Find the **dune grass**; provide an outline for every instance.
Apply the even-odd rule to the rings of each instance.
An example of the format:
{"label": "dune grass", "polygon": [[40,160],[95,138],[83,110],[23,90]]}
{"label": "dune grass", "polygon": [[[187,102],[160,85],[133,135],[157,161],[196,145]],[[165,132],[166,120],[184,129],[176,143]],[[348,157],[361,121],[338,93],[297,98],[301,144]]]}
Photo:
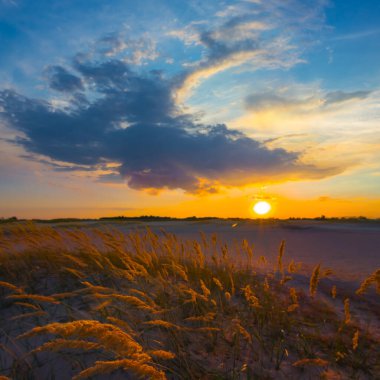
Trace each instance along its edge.
{"label": "dune grass", "polygon": [[263,257],[256,257],[253,247],[245,240],[231,248],[223,244],[217,236],[201,234],[199,241],[182,241],[176,236],[162,231],[158,234],[148,230],[126,234],[108,228],[90,229],[56,228],[27,223],[0,226],[0,378],[23,379],[147,378],[166,379],[371,379],[380,378],[379,315],[373,309],[373,320],[364,323],[355,305],[379,305],[372,300],[380,295],[380,270],[375,271],[351,294],[335,285],[327,292],[321,292],[319,286],[332,274],[329,269],[316,265],[306,287],[295,280],[300,266],[292,261],[285,266],[286,247],[284,241],[279,248],[278,261],[270,268]]}

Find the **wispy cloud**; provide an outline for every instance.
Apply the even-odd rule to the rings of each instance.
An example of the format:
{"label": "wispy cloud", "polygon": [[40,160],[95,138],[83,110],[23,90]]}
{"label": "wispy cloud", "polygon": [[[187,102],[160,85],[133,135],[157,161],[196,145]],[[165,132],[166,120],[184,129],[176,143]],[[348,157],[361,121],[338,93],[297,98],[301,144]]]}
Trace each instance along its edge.
{"label": "wispy cloud", "polygon": [[135,65],[141,65],[148,61],[153,61],[157,59],[159,55],[155,41],[146,33],[137,38],[131,38],[128,34],[128,32],[122,32],[118,33],[110,33],[98,39],[95,44],[94,49],[96,53],[110,58],[113,57],[120,59],[127,63]]}
{"label": "wispy cloud", "polygon": [[380,29],[373,29],[369,30],[364,30],[340,35],[334,36],[329,40],[333,41],[346,41],[355,40],[367,37],[376,35],[380,33]]}
{"label": "wispy cloud", "polygon": [[328,111],[333,107],[342,106],[346,103],[352,101],[358,101],[366,99],[373,91],[367,91],[359,90],[354,92],[337,91],[329,92],[316,96],[314,95],[302,98],[296,98],[289,94],[282,95],[277,92],[271,92],[257,93],[247,96],[245,100],[245,106],[247,110],[257,112],[268,110],[272,111],[281,109],[287,111],[295,111],[298,113],[306,112],[307,113]]}
{"label": "wispy cloud", "polygon": [[225,12],[219,11],[216,18],[206,25],[192,25],[181,31],[172,31],[171,35],[180,38],[188,44],[193,43],[203,47],[202,59],[191,64],[191,69],[181,74],[178,79],[177,97],[179,101],[183,101],[200,82],[216,74],[231,68],[244,65],[245,70],[251,70],[281,68],[288,68],[304,61],[302,57],[302,53],[312,41],[310,37],[313,33],[323,27],[323,1],[314,2],[314,6],[310,7],[302,2],[294,0],[287,1],[284,7],[284,2],[276,0],[264,2],[257,1],[247,2],[240,2],[233,6],[227,7]]}
{"label": "wispy cloud", "polygon": [[283,147],[290,151],[299,151],[302,162],[311,162],[320,167],[328,167],[333,161],[338,167],[345,168],[345,173],[354,173],[379,161],[379,141],[378,134],[379,122],[378,105],[380,94],[378,90],[336,91],[325,91],[317,84],[303,85],[288,85],[265,91],[256,92],[246,97],[245,102],[245,113],[230,123],[231,126],[238,127],[250,134],[254,133],[262,139],[269,148]]}

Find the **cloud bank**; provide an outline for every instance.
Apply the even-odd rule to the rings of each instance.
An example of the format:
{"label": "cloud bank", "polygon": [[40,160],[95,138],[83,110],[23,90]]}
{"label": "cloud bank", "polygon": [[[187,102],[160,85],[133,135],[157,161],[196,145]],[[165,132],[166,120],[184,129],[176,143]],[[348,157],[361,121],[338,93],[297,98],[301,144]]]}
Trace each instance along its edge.
{"label": "cloud bank", "polygon": [[[283,178],[318,177],[331,174],[335,169],[325,171],[300,163],[298,154],[280,149],[269,149],[259,142],[235,130],[230,130],[224,124],[216,125],[199,124],[193,116],[180,111],[173,98],[171,82],[158,73],[139,74],[131,70],[127,63],[117,60],[110,60],[99,64],[74,60],[71,70],[58,66],[51,68],[50,87],[70,94],[69,105],[62,109],[54,107],[47,101],[29,98],[10,90],[0,92],[1,115],[8,125],[23,135],[14,141],[31,153],[45,156],[53,160],[70,164],[69,170],[96,169],[109,162],[118,163],[117,171],[127,180],[129,187],[136,189],[183,189],[190,192],[215,191],[217,186],[240,186],[248,183]],[[87,98],[82,88],[90,88],[93,100]],[[64,170],[56,166],[55,170]]]}
{"label": "cloud bank", "polygon": [[[20,135],[13,142],[21,146],[40,163],[49,163],[55,171],[89,171],[112,166],[114,170],[100,177],[101,182],[116,180],[118,174],[127,181],[129,187],[136,189],[182,189],[189,192],[215,192],[221,186],[241,186],[257,182],[293,179],[319,178],[337,173],[339,168],[322,169],[302,163],[300,154],[279,148],[272,149],[239,131],[230,129],[224,124],[211,125],[199,123],[196,116],[185,112],[178,99],[179,92],[186,93],[201,80],[228,68],[249,64],[251,69],[281,67],[290,67],[301,60],[294,40],[299,34],[299,19],[306,21],[301,25],[306,35],[314,28],[319,29],[323,1],[312,1],[313,5],[295,0],[288,0],[285,8],[280,1],[265,1],[241,2],[226,12],[218,12],[207,25],[199,21],[179,31],[169,31],[166,36],[183,39],[185,46],[194,45],[200,48],[201,56],[167,78],[162,71],[149,68],[142,72],[142,67],[160,57],[155,42],[147,36],[131,38],[124,34],[111,33],[97,40],[96,45],[88,54],[78,54],[68,66],[53,65],[46,68],[45,75],[49,88],[61,98],[48,101],[24,96],[12,90],[0,90],[0,111],[3,120]],[[252,97],[246,100],[248,108],[262,104],[279,105],[287,100],[269,94],[260,99]],[[346,94],[333,92],[326,101],[332,103],[345,101],[351,97],[364,97],[364,93]]]}

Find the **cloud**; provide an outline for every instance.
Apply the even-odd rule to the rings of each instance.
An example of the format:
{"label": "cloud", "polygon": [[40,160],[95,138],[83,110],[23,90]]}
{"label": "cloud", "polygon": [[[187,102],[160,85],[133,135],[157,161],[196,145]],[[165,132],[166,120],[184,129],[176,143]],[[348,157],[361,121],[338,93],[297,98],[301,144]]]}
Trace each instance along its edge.
{"label": "cloud", "polygon": [[[173,95],[172,82],[156,72],[145,74],[135,73],[124,61],[110,60],[102,63],[84,62],[77,58],[73,63],[73,68],[78,74],[78,82],[91,89],[90,96],[72,97],[68,106],[62,109],[52,106],[50,102],[26,97],[10,90],[0,91],[0,105],[2,117],[9,126],[22,134],[13,141],[32,154],[41,155],[61,163],[54,165],[57,171],[94,170],[109,163],[117,163],[116,170],[127,182],[130,187],[136,189],[183,189],[190,192],[215,192],[219,186],[239,186],[264,180],[275,181],[280,179],[317,178],[336,173],[339,168],[320,169],[313,166],[301,164],[299,154],[281,149],[269,149],[259,142],[235,130],[228,129],[224,124],[212,125],[199,124],[193,116],[182,112],[176,105]],[[77,86],[68,86],[64,80],[57,88],[76,91]],[[66,74],[61,68],[55,67],[54,72]],[[99,180],[112,180],[111,175]]]}
{"label": "cloud", "polygon": [[290,108],[296,107],[299,109],[303,104],[308,104],[309,100],[307,99],[293,99],[288,97],[282,96],[272,92],[265,92],[259,93],[252,94],[246,97],[245,102],[245,108],[251,111],[259,111],[272,109],[285,108],[289,109]]}
{"label": "cloud", "polygon": [[[143,72],[142,66],[150,60],[156,60],[158,56],[155,41],[146,34],[134,40],[125,32],[108,34],[97,40],[89,52],[76,55],[69,66],[49,66],[46,72],[50,88],[57,91],[59,96],[49,100],[33,99],[10,90],[0,91],[0,110],[2,117],[19,135],[14,141],[30,154],[48,158],[45,163],[57,171],[93,171],[99,175],[99,181],[112,182],[118,174],[134,189],[183,189],[190,192],[216,192],[222,186],[242,186],[254,182],[306,178],[319,178],[338,173],[342,168],[336,167],[320,168],[302,163],[301,154],[278,148],[272,149],[256,140],[223,124],[200,124],[196,115],[185,113],[179,100],[201,81],[219,72],[234,67],[257,69],[287,68],[301,61],[300,53],[305,47],[305,35],[312,35],[311,30],[318,30],[323,7],[324,0],[302,2],[298,0],[288,0],[285,8],[280,0],[240,2],[225,11],[220,11],[206,23],[199,20],[191,23],[180,31],[172,30],[164,35],[180,39],[192,49],[196,60],[188,63],[184,70],[169,77],[160,71]],[[253,95],[246,100],[247,107],[286,106],[292,102],[297,105],[297,99],[290,100],[269,93],[261,97]],[[332,103],[344,102],[342,94],[334,94],[327,100]],[[116,163],[112,170],[104,170],[108,163]],[[302,39],[302,49],[297,49],[297,43]]]}
{"label": "cloud", "polygon": [[81,79],[67,71],[66,69],[61,66],[49,66],[46,71],[47,75],[48,75],[49,85],[53,90],[64,92],[71,92],[83,90],[83,85]]}
{"label": "cloud", "polygon": [[289,111],[295,111],[298,113],[306,113],[327,111],[333,107],[339,107],[350,101],[358,101],[366,99],[371,95],[372,91],[361,91],[347,92],[341,91],[327,92],[324,94],[300,97],[296,97],[292,94],[287,93],[279,95],[278,92],[271,91],[269,92],[255,93],[250,95],[245,98],[245,108],[250,111],[256,112],[282,110]]}
{"label": "cloud", "polygon": [[[316,30],[320,31],[323,27],[324,1],[307,1],[289,0],[284,8],[282,0],[265,1],[240,2],[235,6],[226,8],[227,12],[218,11],[216,19],[207,24],[208,28],[203,24],[193,25],[180,31],[173,31],[168,34],[183,40],[187,44],[192,43],[203,47],[202,58],[198,61],[192,63],[190,70],[181,74],[178,79],[177,90],[177,98],[179,102],[183,101],[189,94],[201,81],[227,69],[244,65],[246,70],[257,70],[263,68],[288,68],[305,61],[301,58],[301,53],[310,45],[316,42],[312,38]],[[230,12],[232,16],[227,17]]]}
{"label": "cloud", "polygon": [[376,28],[378,29],[364,30],[358,32],[350,33],[336,36],[331,38],[332,41],[339,41],[354,40],[363,38],[375,35],[380,33],[380,29]]}
{"label": "cloud", "polygon": [[342,103],[353,100],[362,100],[367,98],[372,92],[373,91],[358,91],[352,92],[336,91],[334,92],[330,92],[326,94],[323,105],[328,106]]}
{"label": "cloud", "polygon": [[148,61],[152,61],[158,58],[159,55],[157,51],[155,41],[146,34],[144,34],[138,38],[130,38],[124,33],[109,33],[96,41],[94,49],[98,54],[109,58],[114,57],[132,65],[142,65]]}

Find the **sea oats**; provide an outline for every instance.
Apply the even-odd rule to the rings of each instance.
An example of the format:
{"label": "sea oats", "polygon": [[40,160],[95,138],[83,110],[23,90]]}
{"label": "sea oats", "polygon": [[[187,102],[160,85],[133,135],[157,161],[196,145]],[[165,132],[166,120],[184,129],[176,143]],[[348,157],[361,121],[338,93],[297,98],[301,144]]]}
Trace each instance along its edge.
{"label": "sea oats", "polygon": [[200,332],[204,333],[209,332],[217,332],[221,331],[221,329],[216,327],[196,327],[198,328],[187,329],[196,332]]}
{"label": "sea oats", "polygon": [[285,284],[293,279],[291,276],[283,276],[280,282],[280,285],[284,285]]}
{"label": "sea oats", "polygon": [[201,247],[198,242],[195,241],[193,245],[194,248],[197,255],[197,258],[199,266],[202,268],[204,267],[205,257],[202,251]]}
{"label": "sea oats", "polygon": [[320,279],[320,270],[321,266],[319,263],[314,269],[312,275],[310,279],[309,291],[311,296],[314,297],[316,293],[318,284]]}
{"label": "sea oats", "polygon": [[109,321],[113,324],[125,331],[132,336],[135,336],[136,334],[136,333],[126,321],[112,316],[108,316],[107,319]]}
{"label": "sea oats", "polygon": [[80,271],[73,268],[65,267],[64,267],[61,269],[70,273],[75,277],[82,279],[86,277],[87,276]]}
{"label": "sea oats", "polygon": [[24,307],[31,308],[35,310],[39,310],[40,308],[40,307],[30,303],[24,302],[14,302],[14,305],[16,305]]}
{"label": "sea oats", "polygon": [[143,349],[132,337],[131,335],[125,332],[118,327],[111,324],[102,323],[94,320],[76,320],[78,321],[63,323],[53,323],[40,327],[36,327],[25,333],[17,337],[19,339],[29,338],[41,334],[51,334],[60,336],[66,338],[75,337],[75,339],[85,339],[89,338],[98,341],[105,349],[113,352],[119,356],[132,356],[137,353],[142,353]]}
{"label": "sea oats", "polygon": [[354,334],[352,341],[353,350],[356,350],[358,348],[359,336],[359,330],[356,330],[356,332]]}
{"label": "sea oats", "polygon": [[37,317],[46,316],[49,314],[45,311],[41,310],[37,311],[28,313],[21,314],[11,317],[10,320],[25,319],[23,318]]}
{"label": "sea oats", "polygon": [[101,344],[96,343],[84,340],[78,340],[64,339],[60,338],[45,343],[30,352],[35,353],[43,351],[52,351],[57,352],[66,349],[72,350],[77,349],[86,351],[91,350],[96,350],[104,348]]}
{"label": "sea oats", "polygon": [[151,350],[146,352],[148,353],[148,354],[155,358],[159,359],[170,360],[175,358],[176,356],[175,354],[169,351],[161,350]]}
{"label": "sea oats", "polygon": [[293,363],[293,366],[296,367],[315,366],[321,366],[323,367],[328,365],[329,363],[328,361],[318,358],[312,358],[314,359],[306,358],[297,361]]}
{"label": "sea oats", "polygon": [[231,295],[234,295],[235,293],[235,285],[234,280],[230,272],[229,271],[229,276],[231,287]]}
{"label": "sea oats", "polygon": [[204,280],[200,280],[200,285],[204,296],[207,298],[210,296],[211,292],[208,287],[207,287],[203,281]]}
{"label": "sea oats", "polygon": [[184,291],[182,292],[190,295],[190,299],[189,299],[183,302],[186,304],[187,303],[196,303],[198,299],[206,302],[208,302],[208,298],[203,294],[201,294],[190,288],[182,290]]}
{"label": "sea oats", "polygon": [[238,333],[245,339],[250,343],[252,343],[252,339],[251,335],[241,324],[239,319],[233,319],[231,322],[234,330],[235,330],[236,333]]}
{"label": "sea oats", "polygon": [[216,313],[213,313],[211,312],[201,316],[195,316],[186,318],[185,321],[196,322],[210,322],[215,319]]}
{"label": "sea oats", "polygon": [[350,302],[349,298],[346,298],[344,301],[344,309],[345,319],[345,323],[348,324],[351,322],[350,306]]}
{"label": "sea oats", "polygon": [[223,291],[223,286],[219,279],[215,277],[213,277],[213,281],[218,288],[222,291]]}
{"label": "sea oats", "polygon": [[87,378],[96,375],[108,374],[118,369],[123,369],[127,371],[130,371],[139,377],[147,377],[153,380],[162,380],[166,379],[165,374],[152,366],[140,361],[127,359],[120,359],[122,360],[108,361],[97,361],[94,366],[84,370],[77,375],[72,378],[72,380],[79,380]]}
{"label": "sea oats", "polygon": [[202,243],[205,249],[209,248],[208,247],[208,245],[207,238],[204,232],[202,230],[200,233],[202,241]]}
{"label": "sea oats", "polygon": [[288,313],[295,311],[298,307],[299,309],[299,304],[292,304],[287,307],[287,312],[290,312]]}
{"label": "sea oats", "polygon": [[279,248],[278,261],[278,271],[282,273],[283,271],[283,265],[282,261],[284,253],[285,247],[285,242],[286,241],[282,240]]}
{"label": "sea oats", "polygon": [[188,282],[188,277],[185,269],[186,268],[181,265],[172,261],[172,264],[173,272],[179,276],[185,281]]}
{"label": "sea oats", "polygon": [[172,323],[162,320],[151,320],[143,323],[150,326],[161,327],[168,329],[180,330],[185,328]]}
{"label": "sea oats", "polygon": [[88,264],[84,262],[84,261],[77,257],[73,255],[66,253],[63,256],[63,257],[68,259],[81,268],[85,268],[88,267]]}
{"label": "sea oats", "polygon": [[369,276],[362,282],[360,287],[356,292],[356,294],[360,295],[365,293],[372,284],[376,284],[377,290],[377,291],[380,295],[380,269],[378,269]]}
{"label": "sea oats", "polygon": [[133,293],[139,296],[145,300],[153,307],[157,307],[156,303],[153,300],[147,293],[142,291],[138,289],[134,289],[134,288],[129,290],[130,293]]}
{"label": "sea oats", "polygon": [[96,294],[95,297],[101,299],[101,298],[112,299],[126,303],[137,308],[141,310],[150,311],[155,311],[155,308],[149,305],[140,299],[134,296],[118,294],[116,293],[112,293],[110,294]]}
{"label": "sea oats", "polygon": [[246,285],[242,290],[244,294],[244,296],[246,300],[251,307],[260,307],[259,299],[254,295],[250,287],[250,285]]}
{"label": "sea oats", "polygon": [[86,281],[83,281],[82,284],[87,288],[92,291],[97,292],[102,292],[107,293],[111,292],[111,294],[115,290],[107,287],[102,286],[94,285]]}
{"label": "sea oats", "polygon": [[93,307],[92,310],[97,311],[101,310],[105,308],[111,304],[112,302],[111,300],[107,300]]}
{"label": "sea oats", "polygon": [[0,287],[6,288],[18,293],[23,293],[23,289],[12,284],[4,281],[0,281]]}
{"label": "sea oats", "polygon": [[292,259],[288,266],[288,272],[291,273],[295,273],[297,271],[297,267],[293,259]]}
{"label": "sea oats", "polygon": [[298,299],[296,289],[294,288],[290,288],[289,290],[291,299],[293,304],[297,304],[298,303]]}
{"label": "sea oats", "polygon": [[265,276],[263,286],[264,289],[267,293],[270,289],[270,287],[269,283],[268,278],[269,277]]}
{"label": "sea oats", "polygon": [[[76,233],[73,239],[55,244],[37,227],[38,232],[33,232],[34,243],[42,246],[48,241],[52,248],[22,252],[1,252],[0,257],[1,280],[8,281],[0,290],[1,294],[21,296],[11,299],[15,302],[5,301],[10,318],[21,319],[18,323],[5,323],[5,332],[13,339],[6,326],[38,326],[18,338],[31,337],[29,341],[10,342],[8,348],[0,344],[1,360],[17,363],[20,356],[18,349],[13,352],[13,346],[18,346],[23,353],[33,348],[24,369],[34,377],[41,365],[53,376],[58,376],[54,362],[68,357],[80,361],[81,365],[99,360],[89,368],[77,367],[77,379],[95,376],[111,378],[113,370],[118,377],[158,379],[168,377],[198,378],[235,376],[272,376],[277,367],[289,378],[301,376],[313,378],[331,370],[344,375],[357,358],[367,358],[368,369],[372,371],[375,358],[370,341],[360,326],[353,329],[341,322],[340,333],[347,330],[346,349],[329,345],[331,333],[321,336],[320,332],[335,331],[339,321],[339,310],[336,315],[321,302],[305,298],[303,287],[279,287],[280,280],[285,284],[288,274],[298,270],[299,265],[292,260],[286,271],[283,246],[280,262],[275,256],[275,268],[255,274],[246,263],[248,259],[245,252],[250,248],[248,241],[228,246],[209,241],[207,252],[203,241],[199,243],[205,257],[203,269],[193,241],[181,241],[171,234],[154,237],[137,232],[126,238],[117,232],[91,233],[96,239],[90,245],[85,234]],[[310,279],[310,289],[317,289],[319,281],[328,273],[318,265]],[[377,270],[363,284],[361,295],[378,283]],[[61,301],[59,306],[45,305],[33,297],[50,297],[54,302]],[[65,269],[79,271],[83,276],[80,286]],[[309,351],[297,361],[300,351],[294,350],[295,346],[303,347],[306,339]],[[349,302],[345,301],[344,321],[351,321]],[[39,326],[43,320],[74,321]],[[38,294],[24,295],[20,284],[28,284],[28,292]],[[335,302],[328,302],[331,309],[340,306]],[[311,357],[311,353],[324,355],[321,359]],[[19,231],[20,245],[26,232]],[[47,296],[39,296],[38,290],[46,290]],[[74,319],[85,316],[92,319],[79,321]],[[336,287],[331,287],[331,295],[335,298]],[[12,280],[19,273],[26,274],[17,280]],[[280,279],[276,268],[283,271]],[[19,376],[26,376],[21,367]],[[61,353],[50,356],[48,351]],[[75,259],[67,257],[66,251]]]}
{"label": "sea oats", "polygon": [[49,296],[45,296],[33,294],[18,294],[16,295],[10,295],[6,297],[9,299],[27,299],[32,300],[38,302],[43,302],[55,304],[59,304],[60,302],[53,297]]}

